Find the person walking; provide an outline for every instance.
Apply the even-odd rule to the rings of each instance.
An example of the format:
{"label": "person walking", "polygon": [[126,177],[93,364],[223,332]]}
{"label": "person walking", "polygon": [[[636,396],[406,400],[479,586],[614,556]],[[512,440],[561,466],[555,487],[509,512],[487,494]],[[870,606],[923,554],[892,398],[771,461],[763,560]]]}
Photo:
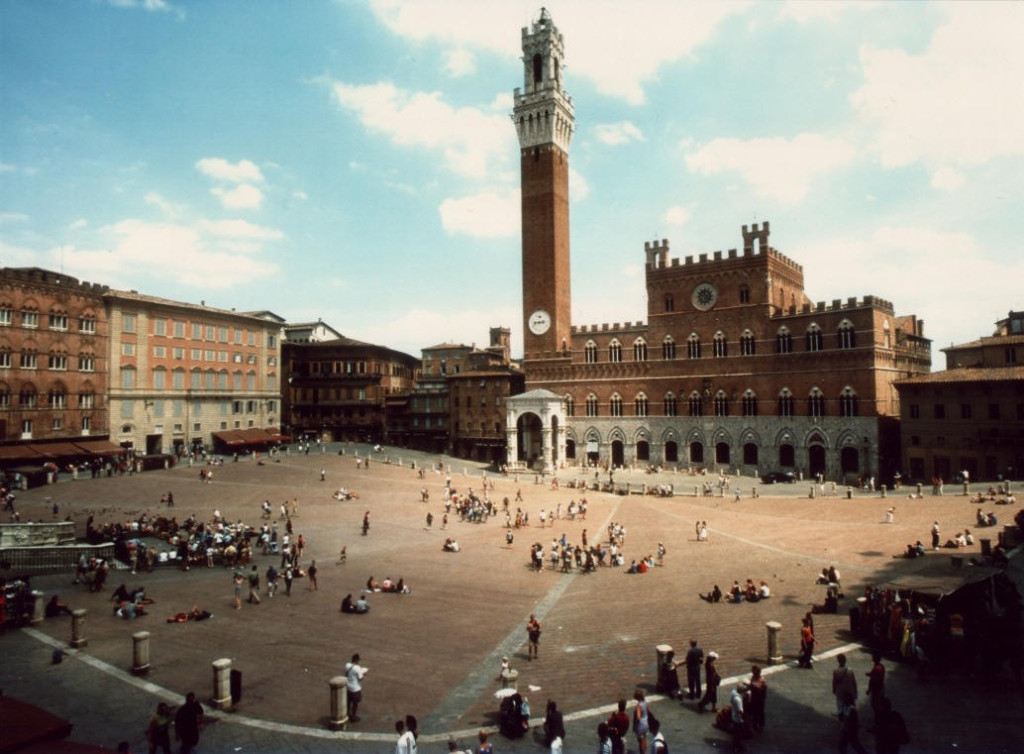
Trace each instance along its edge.
{"label": "person walking", "polygon": [[649,730],[649,712],[643,689],[637,688],[634,693],[634,697],[636,704],[633,711],[632,720],[632,726],[634,734],[637,740],[638,754],[646,754],[647,748],[647,737]]}
{"label": "person walking", "polygon": [[248,588],[249,592],[248,597],[248,602],[251,604],[260,604],[259,589],[259,584],[260,580],[258,570],[258,566],[253,564],[248,575]]}
{"label": "person walking", "polygon": [[832,682],[832,689],[836,702],[837,716],[842,719],[846,710],[851,707],[855,707],[858,693],[855,673],[847,665],[847,657],[841,652],[837,657],[838,667],[833,671]]}
{"label": "person walking", "polygon": [[180,743],[180,754],[189,754],[197,746],[203,726],[204,714],[202,705],[196,699],[194,692],[188,692],[185,703],[178,709],[175,718],[175,732],[176,738]]}
{"label": "person walking", "polygon": [[309,591],[317,591],[318,589],[317,578],[318,568],[315,560],[312,560],[308,569],[307,570],[307,574],[309,581]]}
{"label": "person walking", "polygon": [[347,717],[350,722],[359,722],[360,719],[357,714],[359,705],[362,699],[362,679],[369,670],[360,665],[360,655],[355,653],[345,667],[347,694]]}
{"label": "person walking", "polygon": [[742,743],[747,723],[744,707],[744,696],[747,690],[747,683],[740,682],[732,691],[730,697],[731,717],[730,715],[731,726],[730,730],[732,742],[731,752],[741,752],[746,751]]}
{"label": "person walking", "polygon": [[526,626],[528,635],[528,661],[539,658],[539,639],[542,631],[540,621],[536,618],[535,614],[531,613]]}
{"label": "person walking", "polygon": [[565,731],[563,715],[557,708],[557,703],[553,700],[548,700],[547,704],[545,721],[543,727],[547,744],[550,750],[550,754],[560,754],[563,750],[565,735]]}
{"label": "person walking", "polygon": [[285,583],[285,590],[286,596],[290,597],[292,585],[294,578],[293,567],[289,564],[284,567],[283,576]]}
{"label": "person walking", "polygon": [[748,701],[746,705],[747,718],[752,731],[761,732],[765,729],[765,715],[767,691],[768,689],[766,680],[762,677],[762,671],[760,665],[753,665],[751,678],[748,684]]}
{"label": "person walking", "polygon": [[698,711],[703,714],[705,705],[710,704],[713,712],[717,712],[717,691],[721,680],[716,667],[716,662],[718,658],[718,654],[713,651],[708,653],[704,668],[705,676],[705,693],[698,705]]}
{"label": "person walking", "polygon": [[813,669],[813,661],[812,657],[815,643],[812,624],[808,618],[805,618],[802,625],[800,643],[801,651],[798,663],[801,668]]}
{"label": "person walking", "polygon": [[241,608],[241,600],[242,590],[245,580],[241,571],[236,570],[233,575],[234,608],[239,611]]}
{"label": "person walking", "polygon": [[875,652],[872,657],[873,665],[870,671],[866,674],[868,677],[868,683],[867,694],[870,698],[871,705],[874,715],[874,722],[876,729],[879,723],[880,710],[885,699],[885,668],[881,661],[882,657],[881,652]]}
{"label": "person walking", "polygon": [[866,750],[860,741],[859,736],[859,715],[855,704],[847,708],[841,718],[841,728],[838,749],[839,754],[846,754],[847,747],[852,748],[858,754],[866,754]]}
{"label": "person walking", "polygon": [[162,749],[163,754],[171,754],[170,734],[171,718],[169,707],[166,703],[160,702],[146,729],[146,736],[149,754],[156,754],[158,749]]}

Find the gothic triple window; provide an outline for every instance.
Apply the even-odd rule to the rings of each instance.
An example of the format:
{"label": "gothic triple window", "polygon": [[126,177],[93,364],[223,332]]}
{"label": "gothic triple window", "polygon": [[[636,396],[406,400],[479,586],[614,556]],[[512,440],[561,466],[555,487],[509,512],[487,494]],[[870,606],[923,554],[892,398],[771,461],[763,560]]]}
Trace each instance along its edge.
{"label": "gothic triple window", "polygon": [[636,340],[633,345],[633,360],[636,362],[646,362],[648,358],[648,351],[646,342],[642,338]]}
{"label": "gothic triple window", "polygon": [[745,392],[742,397],[742,415],[746,417],[754,417],[758,415],[757,406],[757,400],[756,395],[753,391],[748,389]]}
{"label": "gothic triple window", "polygon": [[612,417],[622,417],[622,397],[617,393],[612,395],[609,403],[610,413]]}
{"label": "gothic triple window", "polygon": [[701,356],[701,345],[699,336],[695,333],[692,333],[687,340],[688,358],[691,359],[699,359]]}
{"label": "gothic triple window", "polygon": [[784,326],[778,330],[776,341],[776,352],[780,354],[787,354],[792,352],[792,336],[788,328]]}
{"label": "gothic triple window", "polygon": [[598,362],[598,347],[594,341],[590,340],[586,344],[584,349],[585,363],[592,364]]}
{"label": "gothic triple window", "polygon": [[719,390],[714,397],[714,412],[716,417],[725,417],[729,415],[729,397],[723,390]]}
{"label": "gothic triple window", "polygon": [[838,327],[837,334],[839,346],[840,349],[851,349],[856,347],[856,339],[855,330],[851,322],[847,320],[843,320]]}
{"label": "gothic triple window", "polygon": [[751,330],[745,330],[740,338],[740,349],[741,355],[747,356],[754,355],[756,350],[756,342]]}
{"label": "gothic triple window", "polygon": [[648,416],[649,408],[649,402],[647,396],[641,393],[636,396],[634,403],[635,403],[635,415],[639,417],[644,417]]}
{"label": "gothic triple window", "polygon": [[586,417],[598,417],[598,400],[595,394],[592,393],[587,396],[585,403]]}
{"label": "gothic triple window", "polygon": [[778,415],[781,417],[792,417],[794,414],[794,400],[791,391],[787,388],[783,388],[780,392],[778,398]]}
{"label": "gothic triple window", "polygon": [[806,335],[806,350],[810,352],[818,352],[823,350],[823,338],[821,328],[816,324],[812,324],[807,328]]}
{"label": "gothic triple window", "polygon": [[855,417],[859,415],[859,403],[858,398],[851,387],[847,387],[840,393],[840,416],[845,417]]}
{"label": "gothic triple window", "polygon": [[701,396],[697,391],[693,391],[690,395],[689,400],[689,415],[692,417],[701,417],[703,414],[703,408]]}
{"label": "gothic triple window", "polygon": [[575,406],[573,397],[568,394],[564,396],[564,406],[565,412],[567,416],[571,417],[575,416]]}
{"label": "gothic triple window", "polygon": [[672,336],[669,335],[664,338],[662,346],[662,356],[664,360],[675,360],[676,356],[676,345]]}
{"label": "gothic triple window", "polygon": [[622,347],[620,342],[616,339],[611,342],[609,346],[609,361],[612,363],[620,363],[622,360]]}
{"label": "gothic triple window", "polygon": [[824,396],[819,388],[815,387],[810,392],[808,398],[808,408],[807,415],[816,418],[822,418],[825,414],[825,401]]}
{"label": "gothic triple window", "polygon": [[713,341],[713,348],[715,358],[720,358],[728,356],[728,345],[727,340],[723,333],[720,331],[715,334]]}
{"label": "gothic triple window", "polygon": [[676,396],[670,392],[664,396],[664,412],[665,416],[673,417],[677,416],[678,408],[678,404]]}

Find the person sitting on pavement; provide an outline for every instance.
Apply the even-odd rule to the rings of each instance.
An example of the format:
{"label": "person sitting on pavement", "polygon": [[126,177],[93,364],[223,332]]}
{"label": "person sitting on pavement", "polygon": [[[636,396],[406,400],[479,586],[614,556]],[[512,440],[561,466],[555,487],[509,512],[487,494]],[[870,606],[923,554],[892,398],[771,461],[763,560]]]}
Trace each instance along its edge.
{"label": "person sitting on pavement", "polygon": [[375,577],[371,575],[368,579],[366,584],[365,591],[370,592],[380,592],[381,588],[380,583],[376,581]]}
{"label": "person sitting on pavement", "polygon": [[62,614],[71,615],[72,613],[71,609],[66,604],[59,602],[58,595],[53,595],[49,602],[45,605],[44,614],[46,618],[55,618]]}
{"label": "person sitting on pavement", "polygon": [[360,614],[364,614],[369,612],[370,608],[368,603],[364,594],[361,594],[357,600],[355,604],[354,609],[355,613]]}
{"label": "person sitting on pavement", "polygon": [[460,546],[456,539],[451,538],[447,538],[443,544],[442,549],[445,552],[460,552]]}
{"label": "person sitting on pavement", "polygon": [[730,603],[738,603],[742,602],[743,598],[742,591],[738,582],[739,581],[735,581],[730,591],[729,600]]}
{"label": "person sitting on pavement", "polygon": [[766,581],[762,580],[760,583],[758,591],[759,599],[768,599],[771,595],[771,591]]}
{"label": "person sitting on pavement", "polygon": [[712,591],[707,594],[698,594],[702,599],[710,603],[720,603],[723,594],[719,586],[715,584]]}

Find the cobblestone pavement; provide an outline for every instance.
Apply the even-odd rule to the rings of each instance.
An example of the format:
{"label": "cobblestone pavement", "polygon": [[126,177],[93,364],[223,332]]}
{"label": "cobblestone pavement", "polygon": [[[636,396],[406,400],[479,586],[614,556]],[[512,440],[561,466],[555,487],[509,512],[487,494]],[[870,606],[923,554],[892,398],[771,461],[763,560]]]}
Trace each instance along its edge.
{"label": "cobblestone pavement", "polygon": [[[493,500],[509,499],[530,513],[532,526],[514,531],[515,543],[506,547],[502,516],[474,525],[451,515],[447,530],[441,531],[443,474],[430,472],[422,480],[408,463],[424,455],[389,449],[358,470],[353,454],[367,449],[348,445],[345,452],[282,457],[259,466],[249,460],[216,467],[212,484],[200,484],[197,469],[186,466],[124,478],[66,481],[19,495],[22,520],[52,520],[52,501],[81,524],[91,512],[99,522],[133,519],[143,512],[208,518],[216,508],[228,519],[260,524],[260,505],[298,498],[295,534],[303,533],[320,573],[317,593],[298,579],[291,593],[233,610],[229,570],[161,567],[151,574],[111,573],[107,594],[87,594],[64,574],[33,578],[34,586],[88,612],[85,634],[90,643],[57,666],[50,663],[52,648],[70,640],[69,618],[0,636],[3,693],[38,704],[74,722],[73,739],[111,746],[124,738],[143,751],[142,730],[158,700],[177,702],[191,689],[204,700],[212,695],[212,661],[228,657],[243,676],[243,697],[235,711],[210,718],[199,752],[391,751],[393,720],[411,712],[420,720],[420,751],[442,751],[451,732],[468,746],[476,729],[495,726],[500,658],[507,654],[520,672],[519,685],[540,718],[546,699],[556,699],[567,716],[567,751],[592,751],[596,724],[615,700],[638,686],[654,692],[655,646],[666,642],[682,650],[691,636],[721,655],[720,671],[735,678],[766,658],[766,621],[779,621],[785,659],[796,656],[799,618],[825,595],[813,580],[822,567],[835,563],[849,595],[926,565],[933,569],[949,562],[949,553],[929,553],[924,563],[892,557],[939,521],[945,535],[973,525],[975,507],[959,494],[910,500],[898,493],[808,498],[808,484],[763,486],[750,479],[733,479],[743,497],[625,496],[589,492],[491,475]],[[1018,721],[1024,712],[1020,688],[1003,679],[946,678],[940,683],[919,681],[911,669],[890,663],[890,693],[911,727],[911,751],[1021,751],[1024,745]],[[753,751],[817,751],[833,749],[839,731],[828,681],[834,662],[826,656],[811,671],[772,667],[767,731],[747,747]],[[610,520],[626,526],[626,562],[667,546],[665,565],[641,576],[606,567],[588,576],[527,568],[529,545],[566,534],[570,542],[601,539]],[[329,683],[355,651],[368,667],[360,722],[337,734],[328,730]],[[688,706],[661,699],[654,704],[674,751],[727,746],[726,737]],[[870,663],[849,632],[848,597],[839,614],[815,616],[820,654],[847,647],[853,669],[865,673]],[[410,595],[372,595],[367,616],[341,615],[340,598],[358,593],[370,575],[404,577],[413,590]],[[708,605],[696,593],[750,578],[770,582],[774,598],[756,604]],[[120,583],[143,585],[156,602],[150,615],[129,623],[111,616],[109,593]],[[142,680],[130,675],[133,632],[150,631],[152,671]],[[527,662],[524,623],[532,611],[544,622],[540,659]],[[454,487],[482,489],[480,468],[451,459]],[[197,604],[215,614],[204,623],[168,624],[164,619]],[[694,477],[634,473],[631,482],[668,482],[692,492]],[[539,751],[542,742],[533,735],[515,742],[496,737],[499,751]],[[568,503],[585,493],[590,506],[586,521],[564,519]],[[563,519],[540,531],[538,513],[562,503]],[[706,519],[712,533],[708,543],[695,542],[694,522]],[[341,503],[330,496],[339,485],[359,493],[358,499]],[[443,553],[440,545],[448,535],[460,541],[461,553]],[[177,505],[168,511],[157,502],[172,489]],[[365,511],[372,519],[368,537],[359,533]],[[891,505],[897,506],[895,523],[881,524]],[[261,574],[276,558],[256,556]],[[349,551],[346,563],[337,562],[342,545]],[[1021,583],[1018,557],[1010,572]]]}

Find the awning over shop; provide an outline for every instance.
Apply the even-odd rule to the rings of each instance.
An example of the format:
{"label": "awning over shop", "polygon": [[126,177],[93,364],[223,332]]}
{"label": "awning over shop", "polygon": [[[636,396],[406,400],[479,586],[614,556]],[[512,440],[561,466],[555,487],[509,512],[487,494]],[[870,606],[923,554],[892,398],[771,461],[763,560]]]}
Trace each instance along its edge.
{"label": "awning over shop", "polygon": [[31,461],[37,460],[40,461],[45,460],[43,456],[36,452],[29,446],[25,444],[0,446],[0,460]]}
{"label": "awning over shop", "polygon": [[125,448],[119,446],[103,438],[83,438],[75,440],[73,444],[87,453],[94,455],[102,456],[117,455],[125,452]]}
{"label": "awning over shop", "polygon": [[213,433],[214,439],[228,448],[238,448],[251,445],[263,445],[287,442],[290,438],[280,433],[276,428],[249,428],[237,430],[229,430]]}
{"label": "awning over shop", "polygon": [[70,442],[54,442],[50,443],[34,443],[29,446],[32,450],[40,455],[53,459],[80,456],[87,454],[81,448]]}

